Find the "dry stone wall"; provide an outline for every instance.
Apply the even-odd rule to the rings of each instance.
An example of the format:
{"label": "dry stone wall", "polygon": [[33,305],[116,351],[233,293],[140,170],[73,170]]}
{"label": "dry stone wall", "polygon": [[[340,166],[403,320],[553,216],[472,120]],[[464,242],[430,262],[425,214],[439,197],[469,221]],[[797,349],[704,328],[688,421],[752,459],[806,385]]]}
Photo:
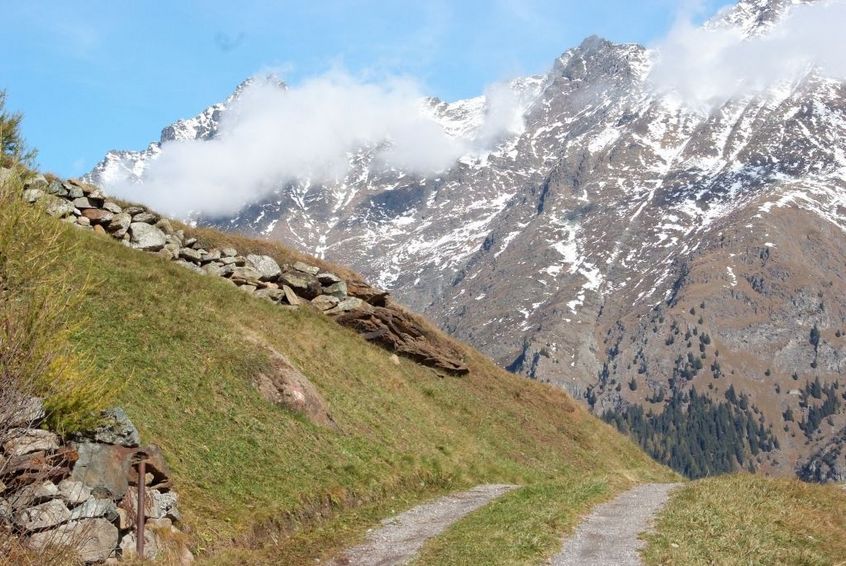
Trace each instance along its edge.
{"label": "dry stone wall", "polygon": [[[145,484],[144,513],[145,558],[156,559],[165,544],[177,546],[176,554],[182,564],[194,560],[189,550],[180,543],[178,497],[172,486],[168,469],[160,450],[156,445],[141,446],[138,432],[123,410],[117,408],[104,412],[100,427],[65,440],[50,431],[39,428],[46,415],[40,398],[29,398],[15,411],[3,416],[0,458],[0,527],[18,535],[25,545],[37,551],[53,548],[60,552],[75,553],[85,563],[111,563],[136,557],[136,526],[139,480]],[[136,463],[145,460],[145,478],[139,478]]]}
{"label": "dry stone wall", "polygon": [[46,213],[79,227],[118,239],[128,247],[156,254],[200,275],[219,277],[251,295],[289,308],[310,306],[333,318],[341,324],[356,330],[367,340],[421,363],[455,375],[465,374],[469,371],[460,354],[452,345],[424,327],[417,318],[390,301],[388,293],[359,281],[346,281],[334,273],[322,271],[319,267],[301,262],[280,266],[274,258],[265,255],[243,254],[231,247],[205,249],[197,239],[186,235],[182,229],[175,229],[171,221],[141,206],[121,206],[109,199],[96,187],[71,180],[49,180],[40,174],[24,182],[23,198],[28,202],[42,205]]}

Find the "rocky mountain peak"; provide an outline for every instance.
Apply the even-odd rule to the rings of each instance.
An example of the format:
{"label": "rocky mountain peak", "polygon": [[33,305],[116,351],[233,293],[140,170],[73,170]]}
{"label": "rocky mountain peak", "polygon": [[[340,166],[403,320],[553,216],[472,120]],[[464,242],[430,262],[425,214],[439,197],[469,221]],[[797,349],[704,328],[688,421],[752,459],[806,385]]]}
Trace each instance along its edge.
{"label": "rocky mountain peak", "polygon": [[[353,267],[461,339],[467,340],[516,373],[562,386],[600,414],[644,407],[656,413],[682,403],[693,387],[717,403],[731,387],[749,397],[741,405],[755,407],[783,448],[757,458],[755,466],[786,475],[806,464],[813,453],[831,454],[830,443],[846,426],[846,417],[796,393],[810,380],[835,385],[846,368],[846,305],[839,275],[846,267],[846,84],[813,75],[766,95],[740,95],[702,113],[646,88],[651,55],[645,48],[592,37],[557,58],[547,76],[515,80],[510,86],[527,94],[522,129],[511,132],[484,154],[463,156],[449,169],[430,176],[379,169],[365,152],[356,157],[344,179],[324,185],[301,181],[280,184],[273,196],[247,206],[233,217],[199,219],[204,223],[283,241]],[[736,25],[750,34],[760,32],[798,2],[785,0],[744,0],[706,25]],[[455,136],[474,131],[485,117],[485,97],[454,102],[428,101],[434,116]],[[123,168],[138,176],[154,153],[120,155],[91,173],[93,181],[109,182],[107,172]],[[809,421],[785,421],[785,409],[807,413]],[[819,348],[808,346],[812,327],[820,332]]]}
{"label": "rocky mountain peak", "polygon": [[813,3],[821,0],[740,0],[737,4],[725,8],[713,18],[706,23],[706,27],[717,28],[732,28],[741,30],[745,35],[750,36],[763,34],[777,22],[795,5]]}

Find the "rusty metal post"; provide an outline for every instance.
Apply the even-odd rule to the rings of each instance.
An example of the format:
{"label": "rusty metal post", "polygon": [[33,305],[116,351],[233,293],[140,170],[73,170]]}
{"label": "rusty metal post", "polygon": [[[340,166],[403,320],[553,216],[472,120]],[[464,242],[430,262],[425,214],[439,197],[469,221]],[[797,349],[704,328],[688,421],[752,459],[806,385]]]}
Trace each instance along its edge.
{"label": "rusty metal post", "polygon": [[145,487],[146,465],[143,459],[138,464],[138,483],[137,488],[138,494],[136,524],[136,553],[139,560],[144,560],[144,547],[145,501]]}

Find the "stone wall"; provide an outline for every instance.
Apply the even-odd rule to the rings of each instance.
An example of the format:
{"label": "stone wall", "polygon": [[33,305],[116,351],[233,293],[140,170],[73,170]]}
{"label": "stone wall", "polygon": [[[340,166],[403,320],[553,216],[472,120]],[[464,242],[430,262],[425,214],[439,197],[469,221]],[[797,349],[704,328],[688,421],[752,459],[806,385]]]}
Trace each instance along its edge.
{"label": "stone wall", "polygon": [[3,417],[0,462],[0,526],[20,537],[25,545],[40,552],[52,546],[61,552],[76,552],[85,563],[113,562],[136,557],[136,526],[139,478],[135,464],[142,458],[146,462],[144,511],[145,519],[145,558],[156,559],[166,543],[173,548],[181,563],[193,561],[190,551],[180,543],[178,497],[172,487],[168,470],[160,450],[155,444],[141,447],[138,431],[119,407],[105,412],[100,427],[67,440],[39,427],[46,415],[40,398],[29,398],[16,411]]}
{"label": "stone wall", "polygon": [[460,375],[469,372],[460,354],[452,345],[427,329],[417,318],[390,301],[388,293],[358,281],[346,281],[334,273],[323,271],[318,267],[301,262],[280,266],[274,258],[264,255],[242,254],[234,248],[204,249],[200,242],[174,227],[171,221],[141,206],[121,206],[110,200],[95,187],[74,181],[49,180],[40,174],[24,182],[23,197],[27,202],[40,204],[48,214],[81,228],[118,239],[129,247],[156,254],[200,275],[219,277],[253,296],[290,308],[307,306],[318,310],[360,333],[363,337],[389,350],[445,372]]}

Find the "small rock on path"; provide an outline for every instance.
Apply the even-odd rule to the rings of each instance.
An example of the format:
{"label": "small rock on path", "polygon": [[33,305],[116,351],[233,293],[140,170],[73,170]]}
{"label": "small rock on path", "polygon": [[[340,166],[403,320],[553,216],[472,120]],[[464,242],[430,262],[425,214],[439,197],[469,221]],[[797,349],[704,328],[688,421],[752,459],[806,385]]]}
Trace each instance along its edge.
{"label": "small rock on path", "polygon": [[571,537],[565,540],[563,550],[547,563],[551,566],[637,566],[642,564],[639,553],[645,542],[639,539],[639,535],[650,528],[652,518],[667,502],[670,492],[680,484],[642,484],[624,493],[609,502],[599,505],[582,522]]}
{"label": "small rock on path", "polygon": [[467,491],[442,497],[434,501],[415,507],[410,510],[383,521],[382,526],[370,532],[363,544],[348,550],[340,557],[331,563],[336,566],[389,566],[405,564],[411,561],[427,540],[439,534],[452,524],[469,514],[518,486],[491,484],[478,486]]}

